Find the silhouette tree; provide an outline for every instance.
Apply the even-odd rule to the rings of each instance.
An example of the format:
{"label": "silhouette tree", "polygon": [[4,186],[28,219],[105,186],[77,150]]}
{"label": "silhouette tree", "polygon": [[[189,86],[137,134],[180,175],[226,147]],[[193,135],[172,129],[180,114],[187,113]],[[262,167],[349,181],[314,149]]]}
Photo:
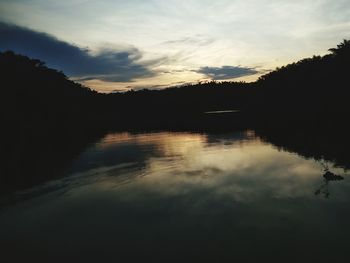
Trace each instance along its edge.
{"label": "silhouette tree", "polygon": [[321,194],[326,198],[328,199],[330,195],[329,187],[329,183],[332,181],[339,181],[344,180],[344,177],[337,175],[330,171],[328,165],[321,161],[321,164],[324,168],[324,172],[325,172],[323,176],[324,180],[324,183],[315,191],[315,195],[319,195]]}
{"label": "silhouette tree", "polygon": [[350,40],[346,40],[344,39],[342,43],[338,44],[336,48],[330,48],[329,51],[330,51],[334,54],[332,55],[341,56],[349,56],[350,54]]}

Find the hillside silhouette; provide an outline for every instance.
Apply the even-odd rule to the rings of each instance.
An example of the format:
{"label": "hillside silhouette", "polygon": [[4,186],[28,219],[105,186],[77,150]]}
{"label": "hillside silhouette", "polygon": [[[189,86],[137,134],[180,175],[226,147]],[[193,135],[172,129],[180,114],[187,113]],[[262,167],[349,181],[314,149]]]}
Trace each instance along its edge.
{"label": "hillside silhouette", "polygon": [[[284,117],[287,121],[301,119],[306,119],[315,123],[322,124],[328,123],[331,119],[336,120],[330,123],[340,125],[343,118],[349,113],[348,100],[350,93],[347,74],[350,63],[350,40],[345,40],[335,48],[330,49],[331,53],[324,56],[316,56],[282,67],[263,76],[255,83],[256,88],[254,96],[255,106],[259,108],[264,113],[268,114],[268,118],[272,117],[278,117],[282,122]],[[278,120],[274,118],[274,121]]]}
{"label": "hillside silhouette", "polygon": [[[347,87],[348,83],[347,74],[350,62],[350,40],[345,40],[335,48],[330,49],[331,53],[324,56],[315,56],[277,69],[261,77],[255,83],[233,82],[213,82],[169,88],[162,90],[149,90],[131,91],[123,93],[102,94],[85,87],[68,79],[63,73],[46,67],[44,62],[9,52],[0,53],[0,67],[5,85],[2,91],[2,112],[7,112],[1,117],[9,121],[16,120],[23,128],[23,122],[51,123],[50,125],[60,125],[60,121],[67,122],[102,121],[106,121],[108,127],[113,122],[113,126],[136,125],[141,121],[140,126],[150,126],[160,124],[176,125],[187,119],[194,121],[202,116],[204,112],[232,109],[240,110],[242,114],[247,114],[254,121],[263,119],[283,122],[292,120],[311,119],[316,122],[324,123],[327,119],[345,115],[349,111],[347,105],[350,92]],[[13,109],[11,105],[17,105]]]}
{"label": "hillside silhouette", "polygon": [[[254,125],[269,123],[270,126],[280,125],[287,126],[298,123],[319,128],[339,126],[343,128],[344,117],[349,113],[348,100],[350,93],[348,86],[347,74],[350,63],[350,41],[345,40],[335,48],[330,49],[330,54],[304,59],[277,69],[261,77],[255,83],[229,82],[214,82],[170,88],[163,90],[152,90],[130,91],[125,93],[109,95],[111,101],[115,101],[114,106],[128,119],[142,121],[144,126],[149,122],[155,124],[163,123],[171,126],[196,124],[191,127],[209,126],[213,123],[205,124],[210,117],[202,115],[205,112],[218,110],[239,109],[243,118],[236,116],[235,125],[245,124]],[[225,125],[221,121],[220,126]]]}
{"label": "hillside silhouette", "polygon": [[72,121],[76,122],[82,119],[87,119],[91,113],[86,111],[91,105],[93,98],[97,93],[77,83],[71,81],[61,72],[46,67],[44,62],[36,59],[29,59],[28,57],[17,55],[12,52],[0,53],[0,67],[3,86],[1,98],[1,102],[2,122],[10,125],[11,129],[15,128],[22,129],[28,126],[34,129],[39,126],[42,129],[59,128],[63,125],[69,125]]}
{"label": "hillside silhouette", "polygon": [[[205,131],[224,131],[236,129],[253,129],[264,139],[282,148],[311,158],[331,160],[340,166],[349,168],[348,160],[350,156],[347,152],[350,146],[348,136],[350,129],[347,122],[350,111],[348,104],[350,94],[347,74],[350,64],[350,40],[345,40],[336,47],[330,49],[330,53],[324,56],[315,56],[277,69],[261,77],[255,83],[233,82],[212,82],[168,88],[163,90],[150,90],[130,91],[123,93],[101,94],[70,80],[62,72],[46,67],[44,62],[8,51],[0,53],[0,66],[2,85],[0,101],[1,141],[0,186],[4,189],[14,189],[23,188],[54,177],[88,145],[110,130],[155,130],[159,129]],[[208,111],[239,110],[222,114],[207,114]],[[51,167],[55,167],[55,171],[46,174]]]}

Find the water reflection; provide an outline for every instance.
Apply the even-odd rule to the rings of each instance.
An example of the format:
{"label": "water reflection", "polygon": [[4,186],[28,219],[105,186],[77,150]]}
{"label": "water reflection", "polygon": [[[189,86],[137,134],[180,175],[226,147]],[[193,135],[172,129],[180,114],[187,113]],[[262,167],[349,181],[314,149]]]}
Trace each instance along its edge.
{"label": "water reflection", "polygon": [[[314,189],[323,182],[322,173],[331,173],[335,176],[343,175],[344,171],[329,164],[326,172],[320,162],[278,149],[274,146],[260,140],[252,131],[228,134],[171,133],[167,132],[142,134],[122,133],[109,134],[80,155],[66,173],[66,177],[19,194],[21,201],[0,209],[0,228],[1,244],[6,251],[20,249],[23,253],[17,257],[40,256],[44,258],[54,255],[61,259],[65,256],[101,260],[104,256],[125,262],[140,259],[188,261],[207,260],[213,262],[237,259],[256,261],[263,257],[293,262],[302,255],[303,259],[341,259],[347,255],[341,248],[345,246],[350,228],[347,223],[350,218],[348,210],[350,187],[346,179],[337,184],[329,184],[330,176],[324,176],[327,186],[321,186],[318,194],[314,196]],[[328,252],[330,247],[338,248],[339,253],[335,256]],[[332,199],[318,198],[332,190]]]}

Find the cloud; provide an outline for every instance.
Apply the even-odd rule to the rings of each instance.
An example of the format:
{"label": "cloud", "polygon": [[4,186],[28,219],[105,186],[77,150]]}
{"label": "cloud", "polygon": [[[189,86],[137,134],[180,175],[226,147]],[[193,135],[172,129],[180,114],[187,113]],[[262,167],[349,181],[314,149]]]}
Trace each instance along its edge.
{"label": "cloud", "polygon": [[194,72],[206,75],[208,77],[214,80],[222,80],[238,78],[240,77],[252,75],[259,73],[255,68],[242,67],[238,66],[224,66],[220,67],[202,67],[198,70]]}
{"label": "cloud", "polygon": [[64,71],[66,74],[79,80],[85,80],[96,79],[115,82],[124,82],[131,81],[137,78],[151,77],[155,75],[153,71],[149,69],[150,63],[144,65],[138,62],[142,57],[141,52],[135,48],[130,48],[122,51],[104,48],[93,54],[88,48],[81,48],[72,44],[62,41],[48,34],[34,31],[26,28],[0,22],[0,50],[12,50],[18,53],[22,54],[45,61],[48,66]]}
{"label": "cloud", "polygon": [[179,45],[202,46],[206,46],[212,44],[214,41],[214,39],[200,35],[195,35],[197,36],[189,37],[184,37],[176,40],[172,40],[163,42],[163,44],[168,45]]}

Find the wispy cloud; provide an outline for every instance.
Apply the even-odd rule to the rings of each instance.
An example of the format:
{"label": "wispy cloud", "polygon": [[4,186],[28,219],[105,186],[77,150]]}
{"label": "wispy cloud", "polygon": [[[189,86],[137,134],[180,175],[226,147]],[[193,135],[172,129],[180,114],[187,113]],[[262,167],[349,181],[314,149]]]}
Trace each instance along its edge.
{"label": "wispy cloud", "polygon": [[202,74],[214,80],[223,80],[239,78],[240,77],[254,75],[260,73],[257,69],[253,68],[236,66],[224,66],[220,67],[203,67],[196,71],[195,72]]}
{"label": "wispy cloud", "polygon": [[0,23],[0,34],[1,38],[0,45],[0,50],[12,50],[19,53],[43,60],[50,66],[63,71],[67,74],[79,80],[87,80],[96,79],[114,82],[122,82],[131,81],[138,78],[153,77],[156,73],[149,68],[151,63],[158,63],[158,61],[149,62],[144,65],[138,61],[142,58],[142,54],[137,48],[129,48],[125,50],[116,50],[105,48],[100,49],[98,52],[92,53],[88,48],[81,48],[72,44],[62,41],[50,35],[14,25],[4,23]]}
{"label": "wispy cloud", "polygon": [[211,44],[215,41],[213,38],[202,36],[204,35],[195,35],[197,36],[185,37],[179,39],[167,41],[163,42],[163,44],[168,45],[182,45],[201,46],[206,46]]}

